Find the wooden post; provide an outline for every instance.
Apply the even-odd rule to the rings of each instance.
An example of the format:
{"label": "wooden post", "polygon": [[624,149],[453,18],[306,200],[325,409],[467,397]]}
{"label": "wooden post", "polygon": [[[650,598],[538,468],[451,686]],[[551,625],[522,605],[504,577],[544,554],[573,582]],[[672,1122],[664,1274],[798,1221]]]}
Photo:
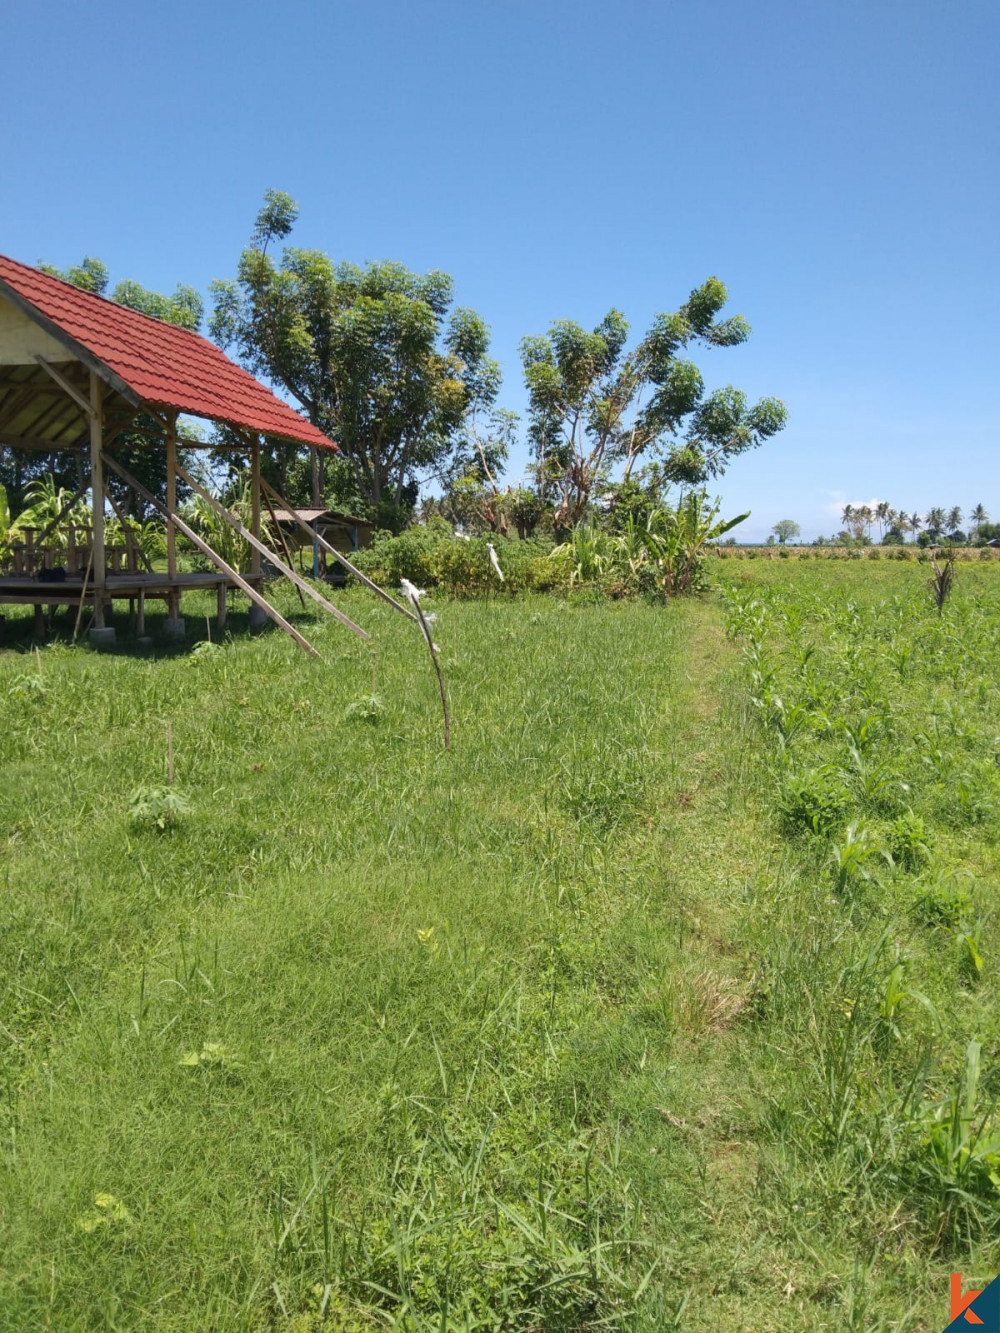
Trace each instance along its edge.
{"label": "wooden post", "polygon": [[[318,659],[320,655],[296,629],[285,620],[247,580],[234,570],[183,520],[174,516],[179,531],[243,592],[277,624],[306,651]],[[107,465],[151,505],[164,518],[168,517],[166,507],[116,461],[109,454],[105,459]],[[362,637],[368,637],[364,631],[358,630]]]}
{"label": "wooden post", "polygon": [[179,475],[217,514],[245,540],[258,555],[265,555],[275,568],[292,582],[296,587],[314,600],[336,619],[366,641],[370,636],[341,612],[299,576],[290,565],[283,563],[276,553],[246,529],[240,521],[183,469],[179,468]]}
{"label": "wooden post", "polygon": [[[261,503],[260,450],[259,435],[254,434],[251,453],[251,533],[259,542],[260,538]],[[256,578],[260,579],[262,570],[260,550],[253,546],[251,553],[251,574]]]}
{"label": "wooden post", "polygon": [[101,380],[93,369],[90,373],[90,434],[91,478],[93,522],[92,578],[94,601],[94,627],[99,630],[105,627],[105,604],[106,582],[104,517],[105,492],[102,458],[103,436],[103,412]]}
{"label": "wooden post", "polygon": [[[261,493],[260,462],[260,436],[255,432],[251,439],[251,534],[259,543],[260,535]],[[249,582],[259,593],[263,587],[261,551],[251,542],[251,557]],[[263,608],[252,604],[249,610],[248,622],[251,628],[258,627],[264,623]]]}
{"label": "wooden post", "polygon": [[[169,412],[167,419],[166,460],[166,504],[168,512],[171,516],[176,512],[177,503],[176,486],[176,472],[177,412]],[[172,517],[167,520],[166,530],[168,573],[171,586],[168,592],[168,619],[175,622],[178,618],[179,606],[179,597],[175,585],[177,574],[176,541],[176,526]]]}

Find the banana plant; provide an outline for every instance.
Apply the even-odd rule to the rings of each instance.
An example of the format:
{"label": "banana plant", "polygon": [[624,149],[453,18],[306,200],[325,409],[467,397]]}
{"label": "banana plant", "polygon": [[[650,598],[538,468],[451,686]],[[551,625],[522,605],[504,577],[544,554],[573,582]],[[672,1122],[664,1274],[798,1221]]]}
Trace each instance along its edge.
{"label": "banana plant", "polygon": [[727,520],[719,520],[720,503],[718,499],[710,502],[704,491],[689,491],[679,497],[675,505],[662,507],[649,514],[645,528],[640,530],[640,537],[657,571],[657,586],[664,596],[681,595],[691,590],[700,565],[700,558],[707,544],[716,540],[749,517],[749,511]]}

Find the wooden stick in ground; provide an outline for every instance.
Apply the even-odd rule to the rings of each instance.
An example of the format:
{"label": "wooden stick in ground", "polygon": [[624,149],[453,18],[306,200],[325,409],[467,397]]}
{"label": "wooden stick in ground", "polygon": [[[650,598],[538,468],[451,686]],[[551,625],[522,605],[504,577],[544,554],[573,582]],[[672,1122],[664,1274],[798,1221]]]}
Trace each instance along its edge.
{"label": "wooden stick in ground", "polygon": [[[284,534],[277,520],[270,496],[265,491],[264,498],[272,523],[274,531],[281,545],[285,558],[286,563],[290,568],[293,564],[293,559]],[[305,609],[305,598],[301,588],[297,586],[297,591],[301,605]]]}
{"label": "wooden stick in ground", "polygon": [[366,641],[371,637],[320,594],[291,568],[282,562],[276,554],[251,532],[227,509],[178,465],[177,474],[218,513],[220,517],[244,539],[259,556],[263,555],[290,581],[306,593],[336,619]]}
{"label": "wooden stick in ground", "polygon": [[286,621],[274,607],[229,565],[175,513],[171,512],[115,460],[108,455],[103,455],[103,461],[165,518],[171,519],[177,529],[244,593],[256,604],[305,651],[318,658],[320,654],[297,630]]}
{"label": "wooden stick in ground", "polygon": [[438,681],[444,719],[444,748],[450,750],[450,718],[444,681],[430,627],[420,607],[420,590],[407,580],[402,580],[402,585],[415,611],[417,619],[426,641]]}
{"label": "wooden stick in ground", "polygon": [[281,508],[288,512],[309,537],[313,541],[334,558],[363,584],[392,606],[407,618],[416,622],[417,617],[360,571],[340,552],[308,525],[295,508],[288,503],[263,477],[261,483],[263,491],[270,495]]}
{"label": "wooden stick in ground", "polygon": [[92,543],[88,555],[88,559],[81,590],[80,597],[73,635],[72,641],[75,643],[78,636],[85,600],[87,585],[90,576],[93,556],[93,545]]}

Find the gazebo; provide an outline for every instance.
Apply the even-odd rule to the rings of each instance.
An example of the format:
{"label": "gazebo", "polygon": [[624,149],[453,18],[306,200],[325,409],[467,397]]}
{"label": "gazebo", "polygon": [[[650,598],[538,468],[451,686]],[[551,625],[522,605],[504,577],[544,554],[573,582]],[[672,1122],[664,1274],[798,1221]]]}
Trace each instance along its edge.
{"label": "gazebo", "polygon": [[[72,553],[86,569],[68,568],[58,583],[46,578],[44,540],[58,519],[21,554],[20,567],[0,577],[0,603],[43,604],[93,605],[92,642],[113,642],[115,631],[105,620],[115,597],[137,605],[141,632],[146,597],[162,598],[167,604],[167,632],[183,632],[179,601],[185,589],[216,589],[219,620],[224,621],[227,591],[236,588],[251,598],[251,623],[269,617],[307,651],[318,655],[306,639],[263,597],[262,558],[358,635],[369,637],[293,570],[287,549],[283,560],[261,540],[261,500],[274,515],[276,507],[367,584],[342,553],[330,546],[260,475],[261,437],[332,450],[337,445],[205,338],[80,289],[12,259],[0,256],[0,446],[80,455],[85,479],[63,512],[75,507],[89,489],[92,496],[92,527]],[[178,418],[182,415],[225,424],[250,454],[252,520],[248,529],[178,464]],[[116,474],[166,521],[167,570],[157,572],[131,542],[125,552],[106,550],[105,505],[118,509],[105,485],[108,471]],[[251,571],[238,573],[177,513],[178,477],[209,504],[251,545]],[[123,433],[166,452],[166,501],[155,497],[115,459],[114,444]],[[180,531],[214,566],[209,572],[180,572],[175,541]],[[198,442],[181,438],[182,448],[200,447]]]}

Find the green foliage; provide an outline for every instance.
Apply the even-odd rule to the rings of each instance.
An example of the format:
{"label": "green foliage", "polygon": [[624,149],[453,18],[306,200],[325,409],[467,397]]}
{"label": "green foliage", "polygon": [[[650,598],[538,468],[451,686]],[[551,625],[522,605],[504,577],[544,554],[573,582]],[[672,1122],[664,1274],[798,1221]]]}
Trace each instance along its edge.
{"label": "green foliage", "polygon": [[[204,313],[204,304],[200,293],[192,286],[179,284],[172,296],[166,296],[146,288],[135,280],[126,279],[119,282],[110,293],[110,299],[116,303],[167,322],[195,331],[200,327]],[[80,265],[65,270],[40,262],[39,267],[42,271],[98,295],[105,295],[109,284],[108,268],[99,260],[86,257]]]}
{"label": "green foliage", "polygon": [[384,503],[400,507],[415,476],[424,469],[440,469],[458,444],[469,415],[492,408],[501,382],[498,364],[488,356],[488,327],[474,311],[453,306],[453,280],[439,270],[420,276],[397,263],[337,264],[321,252],[286,246],[276,262],[267,251],[272,241],[286,239],[297,217],[297,207],[287,195],[268,190],[248,248],[240,255],[236,280],[213,282],[212,336],[224,346],[231,347],[250,370],[284,389],[314,424],[336,441],[353,469],[359,492],[373,509]]}
{"label": "green foliage", "polygon": [[907,872],[916,873],[924,869],[930,861],[933,838],[922,817],[908,810],[891,822],[887,832],[888,849],[895,863]]}
{"label": "green foliage", "polygon": [[967,917],[971,907],[970,895],[953,874],[939,874],[925,885],[913,905],[913,913],[916,919],[925,925],[955,928]]}
{"label": "green foliage", "polygon": [[782,786],[778,800],[778,808],[787,825],[793,830],[806,830],[821,837],[831,833],[843,823],[849,806],[849,793],[838,773],[831,765],[789,774]]}
{"label": "green foliage", "polygon": [[525,337],[520,348],[530,406],[529,435],[534,450],[536,479],[541,497],[554,505],[557,531],[581,520],[599,482],[608,478],[615,464],[624,464],[626,480],[638,459],[656,454],[667,480],[695,487],[724,471],[730,460],[784,428],[787,410],[778,399],[763,399],[751,408],[742,392],[731,386],[706,394],[699,368],[679,354],[690,345],[732,346],[745,341],[751,331],[741,316],[717,319],[728,297],[720,280],[711,278],[675,313],[658,315],[640,343],[626,354],[629,326],[622,312],[612,309],[591,333],[572,320],[555,321],[546,335]]}
{"label": "green foliage", "polygon": [[799,536],[801,531],[800,527],[794,520],[786,519],[782,519],[775,524],[772,531],[782,545],[788,541]]}
{"label": "green foliage", "polygon": [[152,786],[141,786],[133,790],[129,798],[129,816],[134,824],[152,828],[161,833],[174,828],[178,821],[191,810],[190,801],[185,795],[172,787]]}

